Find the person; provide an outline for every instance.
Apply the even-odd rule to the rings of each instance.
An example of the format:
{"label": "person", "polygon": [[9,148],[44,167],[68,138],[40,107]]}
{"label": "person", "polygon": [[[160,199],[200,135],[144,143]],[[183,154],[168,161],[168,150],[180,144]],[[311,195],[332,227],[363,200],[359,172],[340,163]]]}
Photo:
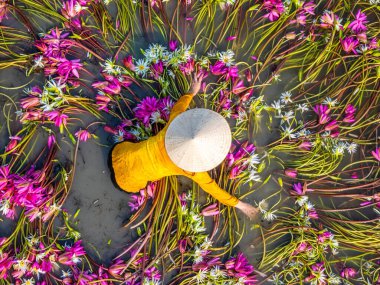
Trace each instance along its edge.
{"label": "person", "polygon": [[146,187],[148,181],[155,181],[167,176],[176,175],[183,175],[193,180],[206,192],[225,205],[235,207],[240,210],[251,219],[257,216],[258,208],[240,200],[218,186],[206,171],[213,169],[224,160],[230,148],[231,142],[231,132],[227,122],[220,114],[207,109],[197,108],[186,111],[193,98],[200,90],[202,75],[194,75],[189,92],[181,97],[172,108],[167,125],[157,134],[144,141],[135,143],[131,142],[122,142],[115,145],[111,152],[111,168],[114,181],[123,190],[129,192],[137,192]]}

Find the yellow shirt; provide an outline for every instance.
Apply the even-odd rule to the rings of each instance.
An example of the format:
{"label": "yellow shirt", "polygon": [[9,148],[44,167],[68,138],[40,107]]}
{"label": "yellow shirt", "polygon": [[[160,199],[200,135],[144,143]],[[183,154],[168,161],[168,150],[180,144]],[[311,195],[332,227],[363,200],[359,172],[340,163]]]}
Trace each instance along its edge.
{"label": "yellow shirt", "polygon": [[128,142],[123,142],[118,144],[113,148],[112,155],[112,166],[117,184],[124,190],[128,192],[137,192],[146,187],[148,181],[155,181],[167,176],[176,175],[182,175],[191,179],[195,182],[205,191],[222,203],[228,206],[234,206],[238,203],[238,199],[219,187],[215,181],[211,178],[207,172],[201,172],[193,173],[185,171],[174,164],[169,157],[165,148],[165,135],[168,127],[175,117],[187,109],[194,95],[187,94],[181,97],[173,107],[170,116],[169,121],[163,130],[156,135],[144,141],[136,143]]}

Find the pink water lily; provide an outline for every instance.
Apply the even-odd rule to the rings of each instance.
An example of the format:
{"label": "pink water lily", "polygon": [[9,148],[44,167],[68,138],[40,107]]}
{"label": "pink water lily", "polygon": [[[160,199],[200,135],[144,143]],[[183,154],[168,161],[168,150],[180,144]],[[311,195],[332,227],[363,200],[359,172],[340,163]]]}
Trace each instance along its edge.
{"label": "pink water lily", "polygon": [[96,103],[98,106],[98,110],[102,110],[106,112],[109,112],[108,105],[111,100],[109,97],[101,94],[97,94],[95,98],[96,99]]}
{"label": "pink water lily", "polygon": [[345,110],[345,119],[344,117],[343,122],[350,123],[352,123],[356,121],[355,116],[356,109],[353,105],[349,104],[348,104]]}
{"label": "pink water lily", "polygon": [[325,269],[323,261],[319,263],[316,263],[311,266],[311,270],[312,270],[309,276],[305,278],[305,282],[313,282],[318,285],[325,285],[329,284],[327,282],[326,276],[324,273]]}
{"label": "pink water lily", "polygon": [[357,54],[356,48],[358,47],[359,43],[359,42],[356,38],[352,37],[347,37],[345,38],[340,40],[342,47],[343,50],[347,53],[351,53]]}
{"label": "pink water lily", "polygon": [[180,71],[184,74],[187,75],[191,75],[195,69],[195,63],[194,59],[191,58],[185,63],[180,64],[179,67]]}
{"label": "pink water lily", "polygon": [[75,135],[78,139],[80,141],[86,142],[89,138],[91,138],[92,135],[86,130],[80,130],[76,132]]}
{"label": "pink water lily", "polygon": [[293,252],[292,255],[297,255],[297,254],[312,250],[312,246],[306,242],[301,242]]}
{"label": "pink water lily", "polygon": [[268,18],[271,22],[275,21],[285,12],[285,8],[284,5],[281,0],[265,0],[263,4],[263,9],[265,9],[268,13],[263,16],[266,18]]}
{"label": "pink water lily", "polygon": [[8,276],[8,272],[14,263],[12,255],[6,252],[2,252],[2,254],[0,254],[0,279],[5,280]]}
{"label": "pink water lily", "polygon": [[327,29],[334,28],[337,30],[342,30],[343,28],[341,24],[341,19],[331,11],[325,11],[321,18],[321,22],[320,27]]}
{"label": "pink water lily", "polygon": [[380,147],[377,148],[373,151],[371,153],[374,158],[380,162]]}
{"label": "pink water lily", "polygon": [[133,57],[130,55],[126,56],[123,60],[123,63],[126,68],[132,71],[134,71],[135,67],[134,63],[133,62]]}
{"label": "pink water lily", "polygon": [[157,63],[153,63],[151,66],[151,71],[152,75],[155,80],[158,80],[161,75],[163,74],[164,70],[164,66],[162,61],[160,59]]}
{"label": "pink water lily", "polygon": [[210,65],[210,72],[214,75],[224,75],[228,70],[224,62],[220,61],[216,61],[214,65]]}
{"label": "pink water lily", "polygon": [[70,265],[70,266],[78,264],[81,261],[80,257],[85,255],[87,253],[86,252],[81,244],[81,240],[80,240],[76,242],[71,246],[66,246],[65,248],[65,252],[58,256],[58,262],[65,265]]}
{"label": "pink water lily", "polygon": [[67,18],[68,19],[76,17],[79,14],[81,6],[80,5],[76,0],[68,0],[63,3],[61,12],[63,16]]}
{"label": "pink water lily", "polygon": [[317,106],[313,107],[314,112],[319,116],[319,124],[325,124],[330,121],[330,115],[329,117],[330,110],[327,105],[323,105],[322,104],[318,105],[315,105]]}
{"label": "pink water lily", "polygon": [[175,51],[177,49],[178,43],[176,40],[173,40],[169,41],[169,50],[171,51]]}
{"label": "pink water lily", "polygon": [[154,97],[145,97],[134,109],[135,113],[135,117],[142,121],[145,125],[148,125],[150,120],[151,115],[155,112],[158,111],[158,107],[159,103],[158,99]]}
{"label": "pink water lily", "polygon": [[131,199],[129,203],[128,201],[128,204],[132,212],[135,211],[137,211],[144,203],[146,199],[144,196],[138,195],[131,195],[130,197]]}
{"label": "pink water lily", "polygon": [[52,120],[57,127],[65,126],[67,123],[68,116],[64,114],[57,110],[55,110],[47,113],[47,116],[51,122]]}
{"label": "pink water lily", "polygon": [[9,152],[15,149],[19,142],[22,138],[18,136],[12,136],[8,138],[10,139],[10,141],[6,147],[5,150],[7,152]]}
{"label": "pink water lily", "polygon": [[336,120],[332,120],[325,125],[325,130],[328,131],[332,131],[338,128],[339,128],[338,122]]}
{"label": "pink water lily", "polygon": [[285,175],[292,178],[296,178],[298,173],[297,174],[297,170],[295,169],[285,169],[284,174],[285,172]]}
{"label": "pink water lily", "polygon": [[304,12],[311,15],[315,15],[315,10],[316,4],[314,2],[310,1],[308,2],[304,2],[302,6],[302,12]]}
{"label": "pink water lily", "polygon": [[350,267],[345,267],[345,269],[344,267],[340,273],[340,276],[343,278],[347,279],[355,277],[357,275],[357,271],[354,268]]}
{"label": "pink water lily", "polygon": [[293,191],[296,193],[294,194],[300,195],[304,195],[306,191],[306,187],[305,187],[299,182],[295,183],[293,185]]}
{"label": "pink water lily", "polygon": [[219,214],[220,213],[219,208],[217,203],[213,203],[202,210],[201,213],[204,216],[214,216]]}
{"label": "pink water lily", "polygon": [[61,78],[65,80],[69,79],[67,78],[73,75],[77,78],[79,78],[79,74],[78,72],[83,66],[84,65],[80,63],[80,59],[69,60],[65,58],[60,58],[57,67],[57,72]]}
{"label": "pink water lily", "polygon": [[108,271],[110,275],[116,278],[121,278],[121,276],[122,272],[126,269],[126,265],[122,259],[116,259],[113,263],[109,268]]}
{"label": "pink water lily", "polygon": [[367,30],[366,24],[368,23],[367,18],[367,16],[359,9],[355,15],[355,20],[351,22],[348,26],[348,28],[352,30],[353,32],[357,34],[359,33]]}
{"label": "pink water lily", "polygon": [[47,145],[50,150],[55,143],[56,143],[56,139],[54,134],[50,134],[48,137],[48,140]]}
{"label": "pink water lily", "polygon": [[24,98],[20,100],[21,106],[23,109],[27,109],[35,107],[39,105],[41,100],[40,98],[33,96],[34,97],[30,97]]}
{"label": "pink water lily", "polygon": [[230,259],[225,263],[225,267],[227,270],[227,274],[232,277],[239,278],[243,277],[244,283],[245,284],[252,285],[256,283],[257,281],[253,274],[254,270],[254,267],[249,263],[247,259],[243,254],[244,253],[239,253],[236,255],[237,256]]}
{"label": "pink water lily", "polygon": [[317,239],[318,243],[323,243],[327,240],[332,238],[333,236],[333,234],[331,232],[327,231],[323,232],[322,234],[318,235]]}
{"label": "pink water lily", "polygon": [[178,241],[178,248],[181,254],[185,253],[186,251],[187,244],[187,240],[186,239],[182,239]]}

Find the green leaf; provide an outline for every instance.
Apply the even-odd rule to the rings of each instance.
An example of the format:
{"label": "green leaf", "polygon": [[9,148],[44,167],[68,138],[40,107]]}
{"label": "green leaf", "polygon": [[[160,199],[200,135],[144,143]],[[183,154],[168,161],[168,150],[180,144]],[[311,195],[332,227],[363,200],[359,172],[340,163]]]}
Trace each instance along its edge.
{"label": "green leaf", "polygon": [[246,11],[249,12],[256,10],[260,5],[261,4],[256,4],[252,6]]}
{"label": "green leaf", "polygon": [[75,213],[73,217],[73,219],[76,219],[80,212],[80,207]]}
{"label": "green leaf", "polygon": [[253,230],[253,229],[257,229],[261,227],[260,224],[253,224],[250,229]]}
{"label": "green leaf", "polygon": [[69,37],[75,39],[83,40],[83,38],[79,35],[74,33],[72,36]]}
{"label": "green leaf", "polygon": [[262,161],[258,167],[257,172],[260,173],[265,169],[266,165],[265,161]]}
{"label": "green leaf", "polygon": [[270,175],[264,180],[265,181],[261,184],[264,185],[268,182],[271,177],[271,175]]}
{"label": "green leaf", "polygon": [[298,80],[301,81],[302,81],[303,73],[303,69],[301,69],[303,68],[299,69],[298,74]]}
{"label": "green leaf", "polygon": [[281,177],[279,177],[278,180],[279,185],[282,187],[283,187],[283,181]]}
{"label": "green leaf", "polygon": [[107,245],[110,245],[112,240],[110,238],[107,243]]}

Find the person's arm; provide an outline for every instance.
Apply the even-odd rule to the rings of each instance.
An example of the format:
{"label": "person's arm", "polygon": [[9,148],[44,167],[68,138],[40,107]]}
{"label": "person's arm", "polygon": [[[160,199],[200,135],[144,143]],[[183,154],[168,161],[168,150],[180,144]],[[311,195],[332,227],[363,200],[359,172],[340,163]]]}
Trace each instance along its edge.
{"label": "person's arm", "polygon": [[238,204],[239,200],[235,197],[230,194],[226,191],[219,187],[215,180],[211,178],[209,174],[206,172],[199,172],[194,175],[185,175],[188,177],[198,184],[202,189],[220,202],[225,205],[234,207]]}
{"label": "person's arm", "polygon": [[173,107],[170,114],[169,123],[178,115],[183,112],[189,107],[190,103],[195,95],[197,94],[200,89],[202,78],[203,80],[203,75],[199,75],[195,74],[192,81],[189,91],[178,100]]}
{"label": "person's arm", "polygon": [[190,93],[182,96],[180,98],[174,105],[170,113],[169,122],[169,123],[177,116],[186,110],[189,106],[194,96],[195,95]]}
{"label": "person's arm", "polygon": [[230,194],[226,191],[219,187],[217,183],[210,176],[207,172],[200,172],[193,175],[184,175],[188,177],[198,184],[202,189],[213,197],[221,203],[225,205],[235,207],[242,211],[244,214],[252,220],[256,218],[259,212],[258,208],[251,205],[247,203],[241,201],[237,198]]}

